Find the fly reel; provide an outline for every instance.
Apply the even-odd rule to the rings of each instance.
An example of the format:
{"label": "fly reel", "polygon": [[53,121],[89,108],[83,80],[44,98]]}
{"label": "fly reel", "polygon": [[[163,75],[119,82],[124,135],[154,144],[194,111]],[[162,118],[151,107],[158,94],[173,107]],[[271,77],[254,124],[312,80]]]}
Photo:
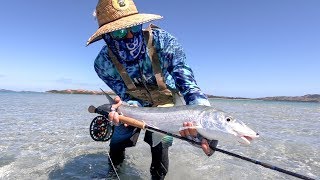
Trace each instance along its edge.
{"label": "fly reel", "polygon": [[90,125],[90,134],[91,138],[95,141],[107,141],[111,138],[114,131],[114,127],[108,119],[104,116],[96,116],[92,121]]}

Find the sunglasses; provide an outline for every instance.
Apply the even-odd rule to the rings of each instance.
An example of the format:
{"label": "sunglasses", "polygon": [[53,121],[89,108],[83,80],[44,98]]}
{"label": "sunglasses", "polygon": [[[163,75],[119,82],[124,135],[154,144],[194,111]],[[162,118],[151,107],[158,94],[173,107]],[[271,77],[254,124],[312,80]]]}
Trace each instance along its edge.
{"label": "sunglasses", "polygon": [[123,38],[127,35],[129,31],[132,33],[136,33],[141,31],[142,29],[142,25],[138,25],[136,26],[135,26],[128,28],[118,30],[108,33],[110,34],[112,38],[118,39],[122,39]]}

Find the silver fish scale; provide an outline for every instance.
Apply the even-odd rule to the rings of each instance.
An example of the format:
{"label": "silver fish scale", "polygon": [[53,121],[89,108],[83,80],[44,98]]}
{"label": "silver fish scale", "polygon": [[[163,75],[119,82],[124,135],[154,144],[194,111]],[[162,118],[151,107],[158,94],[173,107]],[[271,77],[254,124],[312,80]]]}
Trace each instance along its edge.
{"label": "silver fish scale", "polygon": [[174,133],[178,132],[179,128],[181,127],[183,122],[198,122],[202,121],[206,117],[208,117],[208,113],[218,112],[213,107],[196,105],[181,106],[177,106],[168,108],[164,107],[146,107],[142,108],[130,106],[123,106],[125,105],[119,107],[119,111],[123,113],[123,115],[129,117],[142,121],[144,121],[147,125],[156,127]]}

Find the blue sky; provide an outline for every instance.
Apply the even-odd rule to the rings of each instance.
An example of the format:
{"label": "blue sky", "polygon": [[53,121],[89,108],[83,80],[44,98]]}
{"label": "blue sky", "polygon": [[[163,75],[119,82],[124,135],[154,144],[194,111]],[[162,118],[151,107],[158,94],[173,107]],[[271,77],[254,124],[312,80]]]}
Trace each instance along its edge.
{"label": "blue sky", "polygon": [[[187,62],[193,68],[198,84],[205,93],[224,96],[259,97],[285,95],[295,96],[320,92],[320,0],[221,0],[199,1],[166,0],[156,1],[135,0],[139,12],[158,14],[164,16],[163,20],[152,22],[173,34],[183,46],[187,56]],[[43,91],[54,89],[80,89],[99,90],[100,87],[108,91],[108,87],[97,77],[93,67],[94,60],[102,46],[104,42],[98,42],[86,47],[85,43],[97,28],[97,23],[92,15],[98,0],[72,1],[60,0],[50,1],[32,0],[26,1],[16,0],[2,1],[0,8],[0,36],[1,40],[0,49],[0,89]]]}

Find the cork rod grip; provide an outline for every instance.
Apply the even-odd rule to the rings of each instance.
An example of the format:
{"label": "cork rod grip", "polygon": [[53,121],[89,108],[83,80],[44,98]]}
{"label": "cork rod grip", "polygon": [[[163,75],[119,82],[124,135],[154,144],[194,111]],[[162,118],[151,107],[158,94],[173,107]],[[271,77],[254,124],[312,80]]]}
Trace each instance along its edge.
{"label": "cork rod grip", "polygon": [[[142,129],[145,129],[146,124],[144,122],[137,120],[133,118],[128,117],[120,115],[119,118],[119,119],[121,122],[129,125],[132,126]],[[97,113],[103,115],[108,116],[109,112],[107,111],[103,108],[97,108],[91,105],[90,107],[89,105],[88,111],[91,113]]]}
{"label": "cork rod grip", "polygon": [[119,118],[119,119],[121,122],[129,125],[132,126],[142,129],[145,129],[145,123],[141,121],[137,120],[133,118],[128,117],[120,115]]}

